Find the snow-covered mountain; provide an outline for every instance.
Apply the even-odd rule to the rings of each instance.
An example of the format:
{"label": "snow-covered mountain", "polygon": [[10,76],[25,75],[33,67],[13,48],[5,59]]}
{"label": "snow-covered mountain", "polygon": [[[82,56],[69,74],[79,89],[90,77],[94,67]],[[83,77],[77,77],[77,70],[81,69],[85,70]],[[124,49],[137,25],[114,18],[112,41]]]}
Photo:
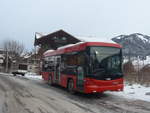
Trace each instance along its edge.
{"label": "snow-covered mountain", "polygon": [[123,47],[123,52],[124,56],[138,57],[136,56],[138,56],[143,59],[144,58],[146,58],[146,56],[150,56],[150,36],[141,34],[139,33],[133,33],[135,34],[125,35],[120,35],[116,37],[112,38],[112,40],[122,45]]}

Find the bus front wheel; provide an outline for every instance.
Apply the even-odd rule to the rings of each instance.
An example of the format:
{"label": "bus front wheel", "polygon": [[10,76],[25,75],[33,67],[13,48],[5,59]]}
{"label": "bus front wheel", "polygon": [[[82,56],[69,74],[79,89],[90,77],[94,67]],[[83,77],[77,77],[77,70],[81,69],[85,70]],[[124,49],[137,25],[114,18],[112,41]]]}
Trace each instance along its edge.
{"label": "bus front wheel", "polygon": [[72,79],[71,78],[68,82],[68,87],[67,85],[68,91],[72,94],[74,94],[74,83]]}

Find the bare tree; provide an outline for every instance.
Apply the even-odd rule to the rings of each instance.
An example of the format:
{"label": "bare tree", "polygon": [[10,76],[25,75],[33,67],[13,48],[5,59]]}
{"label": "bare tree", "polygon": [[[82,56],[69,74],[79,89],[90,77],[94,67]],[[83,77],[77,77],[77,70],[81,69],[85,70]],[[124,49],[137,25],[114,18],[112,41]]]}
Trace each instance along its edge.
{"label": "bare tree", "polygon": [[10,57],[15,58],[16,58],[20,57],[22,53],[23,53],[25,48],[24,49],[24,45],[14,40],[8,40],[4,41],[3,45],[4,51],[7,51],[8,52]]}
{"label": "bare tree", "polygon": [[[17,61],[18,64],[19,62],[19,61],[21,57],[22,53],[23,54],[25,47],[24,49],[24,45],[14,40],[5,40],[3,43],[3,48],[6,53],[5,54],[5,65],[4,63],[6,71],[6,72],[10,71],[12,66],[10,65],[12,65],[12,61]],[[13,67],[15,68],[14,64]],[[15,64],[17,65],[16,62]]]}

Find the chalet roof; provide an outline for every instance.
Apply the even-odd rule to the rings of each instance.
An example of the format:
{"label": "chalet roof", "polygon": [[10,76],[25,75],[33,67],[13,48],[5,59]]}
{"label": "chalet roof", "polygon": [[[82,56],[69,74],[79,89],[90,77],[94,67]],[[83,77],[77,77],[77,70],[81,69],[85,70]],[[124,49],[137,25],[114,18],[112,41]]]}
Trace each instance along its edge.
{"label": "chalet roof", "polygon": [[79,42],[81,41],[70,34],[64,31],[64,30],[60,30],[46,35],[39,34],[41,33],[36,33],[35,37],[35,41],[34,43],[35,47],[37,45],[45,44],[49,44],[53,50],[54,49],[55,49],[62,46],[70,44],[74,44],[78,42]]}
{"label": "chalet roof", "polygon": [[35,38],[38,39],[46,35],[48,35],[43,33],[37,32],[35,34]]}
{"label": "chalet roof", "polygon": [[87,37],[83,36],[85,37],[81,36],[83,37],[79,36],[74,36],[68,33],[63,30],[58,30],[58,31],[48,34],[44,34],[44,35],[40,33],[36,33],[35,37],[35,41],[34,43],[35,47],[37,45],[47,44],[49,45],[51,49],[56,49],[63,46],[67,45],[74,44],[81,42],[104,42],[109,43],[113,43],[117,44],[115,42],[111,40],[106,38],[94,37]]}

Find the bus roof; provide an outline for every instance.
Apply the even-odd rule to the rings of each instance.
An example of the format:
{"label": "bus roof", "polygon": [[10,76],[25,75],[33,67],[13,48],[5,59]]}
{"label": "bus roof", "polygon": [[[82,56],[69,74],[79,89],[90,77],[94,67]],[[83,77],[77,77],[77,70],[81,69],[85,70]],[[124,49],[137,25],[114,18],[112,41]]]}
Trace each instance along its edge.
{"label": "bus roof", "polygon": [[57,55],[65,53],[74,52],[83,50],[88,46],[102,46],[111,47],[122,48],[122,46],[116,43],[101,42],[81,42],[74,44],[70,44],[59,48],[56,50],[49,50],[44,53],[44,57],[50,56]]}

